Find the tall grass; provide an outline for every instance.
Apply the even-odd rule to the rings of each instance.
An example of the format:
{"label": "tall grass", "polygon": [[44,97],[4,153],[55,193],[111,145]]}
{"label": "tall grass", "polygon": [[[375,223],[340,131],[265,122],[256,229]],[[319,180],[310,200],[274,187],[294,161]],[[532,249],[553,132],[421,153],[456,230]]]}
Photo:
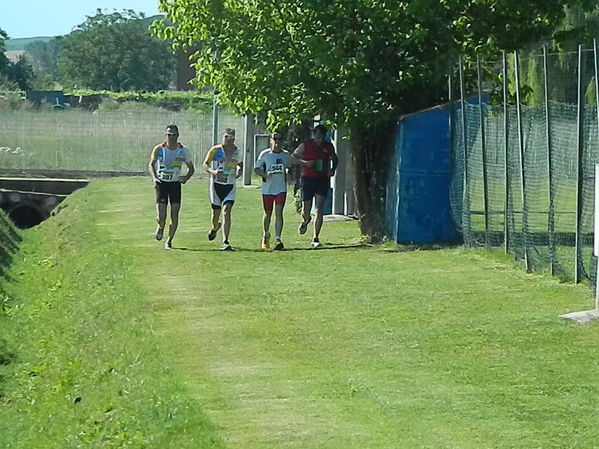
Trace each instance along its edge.
{"label": "tall grass", "polygon": [[133,278],[131,255],[125,247],[108,239],[97,219],[98,206],[106,203],[105,193],[93,186],[71,195],[56,217],[25,233],[21,249],[4,286],[3,308],[0,313],[0,350],[9,356],[5,363],[0,363],[0,447],[5,448],[159,448],[187,448],[220,447],[215,434],[194,399],[185,395],[180,375],[173,370],[172,363],[161,344],[156,326],[156,318],[142,286],[144,281]]}

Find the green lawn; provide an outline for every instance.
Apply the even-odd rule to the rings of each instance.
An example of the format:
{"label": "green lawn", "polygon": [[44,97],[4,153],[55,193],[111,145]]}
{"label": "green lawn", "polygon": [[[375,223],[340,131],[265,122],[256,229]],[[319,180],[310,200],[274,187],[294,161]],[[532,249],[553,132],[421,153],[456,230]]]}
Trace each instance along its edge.
{"label": "green lawn", "polygon": [[576,326],[557,317],[563,313],[587,309],[593,304],[587,287],[559,282],[545,275],[527,274],[502,254],[456,248],[426,251],[386,244],[376,247],[362,246],[356,222],[325,223],[322,234],[323,250],[308,250],[310,235],[297,236],[298,215],[288,206],[284,236],[287,252],[259,251],[261,228],[259,190],[239,188],[231,237],[235,252],[218,252],[219,243],[206,240],[209,218],[206,181],[196,179],[185,186],[180,229],[171,252],[153,239],[153,194],[148,178],[99,180],[69,197],[55,217],[26,233],[6,284],[7,298],[0,319],[0,337],[6,341],[7,364],[0,365],[0,447],[21,448],[274,448],[590,448],[599,440],[599,371],[597,364],[599,326]]}

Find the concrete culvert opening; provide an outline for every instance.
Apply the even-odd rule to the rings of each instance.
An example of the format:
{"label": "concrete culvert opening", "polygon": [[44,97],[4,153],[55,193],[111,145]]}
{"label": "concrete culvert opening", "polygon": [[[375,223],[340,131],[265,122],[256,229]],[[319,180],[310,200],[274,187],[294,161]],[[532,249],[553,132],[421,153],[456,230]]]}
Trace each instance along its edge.
{"label": "concrete culvert opening", "polygon": [[8,213],[9,217],[17,227],[21,229],[25,229],[30,228],[39,224],[43,221],[44,218],[40,212],[36,209],[30,206],[25,205],[21,205],[14,208]]}

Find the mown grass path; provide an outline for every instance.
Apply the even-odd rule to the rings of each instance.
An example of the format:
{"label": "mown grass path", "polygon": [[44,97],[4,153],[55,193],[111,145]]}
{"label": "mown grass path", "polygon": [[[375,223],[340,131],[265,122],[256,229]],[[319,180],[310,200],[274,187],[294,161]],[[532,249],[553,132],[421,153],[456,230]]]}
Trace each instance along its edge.
{"label": "mown grass path", "polygon": [[430,251],[408,250],[389,244],[373,248],[361,245],[356,222],[326,223],[322,232],[323,250],[308,250],[309,235],[297,236],[298,217],[289,203],[284,238],[288,251],[259,251],[261,206],[259,190],[239,189],[231,238],[235,253],[218,252],[219,240],[208,242],[209,210],[205,181],[193,181],[185,186],[180,228],[171,252],[153,239],[154,209],[150,180],[133,178],[97,181],[88,205],[95,208],[94,232],[132,261],[125,278],[143,294],[139,314],[152,316],[161,359],[167,359],[173,383],[184,381],[183,393],[208,421],[214,437],[206,444],[172,435],[169,447],[186,448],[210,447],[233,449],[304,448],[372,449],[393,448],[590,448],[599,440],[599,371],[596,364],[599,326],[576,326],[557,318],[559,314],[590,307],[589,290],[540,275],[530,275],[500,255],[458,248]]}
{"label": "mown grass path", "polygon": [[145,285],[150,302],[162,318],[165,349],[186,378],[189,388],[218,430],[225,447],[254,449],[275,447],[316,448],[383,448],[582,447],[594,445],[598,436],[597,394],[597,327],[575,327],[556,318],[560,313],[587,307],[590,299],[579,288],[537,275],[529,275],[503,261],[462,249],[398,252],[391,246],[373,249],[360,247],[356,223],[324,224],[325,250],[307,251],[309,237],[296,235],[297,217],[288,206],[284,240],[289,250],[281,253],[259,251],[261,202],[257,191],[241,191],[235,208],[232,240],[238,251],[224,254],[205,238],[209,213],[204,182],[193,182],[185,188],[180,230],[171,253],[152,240],[152,197],[138,185],[148,181],[108,182],[104,187],[113,191],[111,203],[103,213],[107,235],[120,240],[136,254],[135,277]]}

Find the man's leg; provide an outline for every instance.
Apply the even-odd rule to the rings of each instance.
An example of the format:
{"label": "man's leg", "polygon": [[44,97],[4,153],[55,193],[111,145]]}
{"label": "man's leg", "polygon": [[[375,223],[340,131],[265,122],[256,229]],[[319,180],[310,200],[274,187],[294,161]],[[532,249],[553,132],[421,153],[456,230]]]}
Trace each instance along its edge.
{"label": "man's leg", "polygon": [[269,232],[271,220],[272,213],[272,209],[265,209],[263,215],[263,233],[261,243],[261,248],[266,249],[270,248],[270,232]]}
{"label": "man's leg", "polygon": [[180,203],[171,204],[171,210],[170,217],[171,219],[169,228],[168,239],[166,243],[170,245],[175,235],[176,231],[178,227],[178,220],[180,208]]}
{"label": "man's leg", "polygon": [[312,206],[312,199],[309,200],[303,201],[302,202],[302,222],[299,229],[300,234],[304,234],[306,230],[307,226],[311,219],[311,215],[310,213]]}
{"label": "man's leg", "polygon": [[302,177],[301,180],[300,195],[302,203],[302,221],[298,228],[298,232],[303,235],[307,230],[307,226],[311,219],[311,215],[310,213],[312,206],[312,200],[314,196],[314,183],[311,179],[306,177]]}
{"label": "man's leg", "polygon": [[208,240],[214,240],[216,237],[216,232],[220,227],[220,207],[215,207],[217,206],[212,205],[212,211],[210,217],[210,221],[212,222],[212,226],[208,232]]}
{"label": "man's leg", "polygon": [[270,228],[272,213],[274,202],[274,195],[262,194],[263,212],[263,233],[261,241],[261,249],[270,249]]}
{"label": "man's leg", "polygon": [[272,209],[270,210],[264,210],[263,217],[263,231],[264,235],[269,235],[270,224],[271,224]]}
{"label": "man's leg", "polygon": [[319,235],[323,224],[324,208],[326,197],[319,195],[315,195],[315,201],[316,215],[314,223],[314,237],[315,241],[319,241]]}
{"label": "man's leg", "polygon": [[268,236],[270,228],[272,212],[274,201],[274,196],[270,195],[262,194],[263,210],[264,210],[263,217],[263,236]]}
{"label": "man's leg", "polygon": [[281,239],[282,231],[284,223],[284,219],[283,212],[286,200],[286,192],[283,192],[275,196],[275,244],[274,249],[279,251],[284,249],[283,243]]}
{"label": "man's leg", "polygon": [[275,207],[275,236],[276,240],[280,240],[281,238],[282,231],[284,222],[283,213],[284,204],[276,204]]}
{"label": "man's leg", "polygon": [[167,204],[164,202],[156,202],[156,213],[157,211],[156,219],[158,226],[155,232],[155,236],[157,240],[161,240],[163,235],[166,219]]}
{"label": "man's leg", "polygon": [[231,202],[226,202],[223,206],[223,242],[227,244],[229,240],[229,236],[231,225],[231,214],[233,203]]}
{"label": "man's leg", "polygon": [[163,202],[159,202],[157,203],[156,204],[156,209],[157,213],[156,220],[160,228],[164,229],[166,220],[167,210],[167,204]]}

